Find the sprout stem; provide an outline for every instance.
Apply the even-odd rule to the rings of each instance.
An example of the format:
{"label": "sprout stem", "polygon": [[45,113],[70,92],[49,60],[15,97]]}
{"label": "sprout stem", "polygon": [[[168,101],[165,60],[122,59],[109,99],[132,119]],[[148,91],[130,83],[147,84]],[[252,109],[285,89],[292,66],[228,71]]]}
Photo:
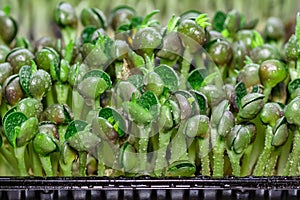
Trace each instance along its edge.
{"label": "sprout stem", "polygon": [[272,89],[272,87],[264,87],[264,92],[263,90],[264,96],[264,102],[267,102],[271,93]]}
{"label": "sprout stem", "polygon": [[47,177],[52,176],[53,176],[52,166],[51,161],[51,159],[49,155],[48,156],[44,156],[40,155],[40,160],[44,170]]}
{"label": "sprout stem", "polygon": [[16,159],[12,153],[11,151],[10,153],[10,151],[6,149],[4,145],[1,145],[0,150],[1,155],[8,161],[10,165],[16,173],[19,170],[15,168],[18,166],[18,163]]}
{"label": "sprout stem", "polygon": [[239,177],[241,175],[241,171],[240,160],[243,155],[243,153],[238,154],[231,150],[228,150],[227,153],[230,160],[231,165],[233,172],[231,173],[235,176]]}
{"label": "sprout stem", "polygon": [[190,65],[192,60],[192,56],[189,51],[189,50],[186,49],[184,52],[183,58],[181,63],[180,78],[180,83],[179,87],[180,89],[184,89],[186,88],[186,84],[188,76],[190,69]]}
{"label": "sprout stem", "polygon": [[196,140],[190,138],[187,140],[188,154],[188,159],[190,162],[195,164],[196,158]]}
{"label": "sprout stem", "polygon": [[26,145],[23,146],[14,148],[16,149],[14,149],[16,160],[17,158],[17,164],[18,162],[17,167],[18,165],[19,176],[28,176],[28,172],[26,168],[25,159],[25,155]]}
{"label": "sprout stem", "polygon": [[34,150],[32,142],[31,141],[28,145],[29,153],[29,155],[32,159],[32,168],[34,176],[43,176],[43,171],[40,160],[38,155]]}
{"label": "sprout stem", "polygon": [[167,161],[166,156],[167,152],[167,148],[170,142],[171,137],[173,130],[173,128],[171,131],[164,133],[166,132],[159,132],[159,147],[157,151],[157,155],[155,167],[155,173],[158,177],[162,175],[163,170],[167,165]]}
{"label": "sprout stem", "polygon": [[138,150],[140,158],[140,164],[139,168],[141,173],[145,173],[147,170],[147,152],[149,140],[149,134],[151,131],[151,123],[148,125],[142,126],[138,126],[140,135],[139,142],[139,148]]}
{"label": "sprout stem", "polygon": [[266,166],[264,173],[264,176],[272,176],[274,173],[278,157],[279,154],[278,149],[274,149],[271,153],[267,163]]}
{"label": "sprout stem", "polygon": [[300,150],[300,136],[299,127],[294,133],[293,144],[293,148],[291,154],[290,153],[288,164],[289,162],[289,176],[297,176],[299,164]]}
{"label": "sprout stem", "polygon": [[288,171],[289,167],[288,159],[292,144],[293,140],[293,135],[289,129],[289,133],[288,138],[286,142],[282,147],[280,155],[278,160],[277,173],[278,176],[286,176],[288,175]]}
{"label": "sprout stem", "polygon": [[224,143],[218,135],[217,130],[214,128],[212,128],[211,133],[211,140],[213,152],[213,176],[216,177],[222,177],[224,173],[224,155],[225,147]]}
{"label": "sprout stem", "polygon": [[253,148],[253,144],[250,144],[246,149],[243,154],[243,157],[241,165],[242,165],[241,168],[241,172],[240,176],[249,176],[251,174],[252,170],[252,168],[250,164],[251,156]]}
{"label": "sprout stem", "polygon": [[54,100],[52,88],[50,88],[52,89],[48,91],[46,95],[46,102],[47,106],[53,105],[55,102]]}
{"label": "sprout stem", "polygon": [[87,156],[87,152],[83,151],[79,151],[81,152],[78,152],[79,158],[79,176],[84,176],[82,177],[86,176],[86,170]]}
{"label": "sprout stem", "polygon": [[268,159],[271,153],[274,149],[274,148],[271,144],[273,135],[272,128],[272,127],[268,125],[266,129],[265,136],[265,138],[264,149],[260,156],[254,169],[253,174],[255,176],[262,176],[264,173],[264,171],[268,161]]}
{"label": "sprout stem", "polygon": [[98,160],[97,175],[100,176],[104,176],[105,174],[105,164],[103,158],[103,153],[105,153],[101,151],[101,148],[96,148],[98,149],[97,156]]}
{"label": "sprout stem", "polygon": [[60,104],[66,104],[68,99],[69,87],[68,85],[60,83],[61,82],[56,82],[55,85],[54,85],[57,96],[57,102]]}
{"label": "sprout stem", "polygon": [[210,176],[210,167],[209,150],[210,152],[209,143],[209,137],[208,137],[204,139],[200,138],[198,138],[199,149],[199,153],[201,164],[201,171],[200,173],[205,176]]}
{"label": "sprout stem", "polygon": [[72,109],[74,113],[74,119],[81,119],[82,112],[84,107],[85,101],[83,97],[81,96],[77,90],[73,89],[72,94],[72,98],[73,100],[72,105]]}
{"label": "sprout stem", "polygon": [[63,161],[60,161],[60,168],[62,171],[62,175],[65,176],[72,176],[72,168],[73,162],[63,163]]}
{"label": "sprout stem", "polygon": [[59,159],[60,154],[59,152],[55,152],[51,154],[50,157],[51,167],[52,165],[51,169],[52,167],[52,175],[55,176],[56,176],[58,171]]}

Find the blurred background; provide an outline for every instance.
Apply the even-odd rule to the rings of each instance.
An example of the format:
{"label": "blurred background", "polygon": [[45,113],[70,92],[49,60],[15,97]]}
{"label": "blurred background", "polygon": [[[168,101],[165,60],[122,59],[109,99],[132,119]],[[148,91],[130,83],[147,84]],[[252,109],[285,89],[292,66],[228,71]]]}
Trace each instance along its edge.
{"label": "blurred background", "polygon": [[[164,26],[173,14],[178,15],[186,11],[192,9],[207,13],[211,19],[215,12],[219,10],[226,12],[235,9],[241,12],[245,15],[247,20],[259,18],[259,23],[256,29],[262,30],[264,23],[268,17],[273,16],[281,18],[287,27],[294,27],[295,17],[297,12],[300,11],[300,0],[217,0],[114,0],[64,0],[67,2],[71,3],[76,9],[78,16],[83,7],[96,7],[103,11],[108,19],[110,11],[116,6],[125,4],[132,7],[136,10],[138,15],[143,16],[155,9],[159,9],[161,12],[154,17],[159,20]],[[55,29],[53,19],[53,12],[54,8],[58,2],[62,0],[0,0],[0,9],[1,9],[9,5],[11,14],[17,21],[19,27],[18,36],[24,36],[32,40],[36,40],[42,36],[50,35],[54,35]]]}

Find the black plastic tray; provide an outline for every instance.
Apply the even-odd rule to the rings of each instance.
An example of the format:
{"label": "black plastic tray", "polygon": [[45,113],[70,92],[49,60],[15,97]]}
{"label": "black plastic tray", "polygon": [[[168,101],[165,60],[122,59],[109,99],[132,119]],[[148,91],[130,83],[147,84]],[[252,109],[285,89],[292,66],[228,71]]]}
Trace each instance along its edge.
{"label": "black plastic tray", "polygon": [[166,199],[250,199],[300,199],[300,177],[253,177],[237,178],[233,177],[215,178],[198,176],[193,178],[171,178],[159,179],[147,177],[129,178],[105,178],[97,177],[61,178],[57,177],[49,178],[27,177],[0,177],[0,199],[8,200],[21,199],[57,199],[70,200],[97,199],[107,199],[111,200],[130,199],[138,200],[151,199],[157,200]]}

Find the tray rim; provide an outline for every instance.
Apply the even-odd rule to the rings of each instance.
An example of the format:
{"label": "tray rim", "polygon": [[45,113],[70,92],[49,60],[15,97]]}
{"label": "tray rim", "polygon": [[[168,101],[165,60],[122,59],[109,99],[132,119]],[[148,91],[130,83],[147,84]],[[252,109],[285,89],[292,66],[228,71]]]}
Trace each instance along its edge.
{"label": "tray rim", "polygon": [[155,178],[146,176],[133,178],[123,177],[117,177],[113,178],[107,177],[98,177],[93,177],[0,177],[0,191],[17,190],[211,190],[260,190],[258,189],[267,190],[296,190],[300,189],[300,177],[283,177],[278,176],[266,177],[226,177],[218,178],[202,176],[198,176],[190,178],[183,177],[169,178]]}

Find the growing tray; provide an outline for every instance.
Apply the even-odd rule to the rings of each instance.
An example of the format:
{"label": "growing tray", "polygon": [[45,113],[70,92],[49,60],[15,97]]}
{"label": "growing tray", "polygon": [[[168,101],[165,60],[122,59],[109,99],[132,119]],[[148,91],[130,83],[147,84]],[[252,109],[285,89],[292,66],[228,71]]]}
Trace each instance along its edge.
{"label": "growing tray", "polygon": [[8,200],[17,199],[60,199],[68,200],[97,199],[107,199],[111,200],[130,199],[138,200],[151,199],[157,200],[166,199],[242,199],[287,199],[291,200],[300,198],[300,177],[247,177],[239,178],[233,177],[215,178],[199,176],[191,178],[167,178],[161,179],[149,177],[127,178],[120,177],[116,178],[91,177],[65,178],[54,177],[50,178],[26,177],[0,177],[0,199]]}

